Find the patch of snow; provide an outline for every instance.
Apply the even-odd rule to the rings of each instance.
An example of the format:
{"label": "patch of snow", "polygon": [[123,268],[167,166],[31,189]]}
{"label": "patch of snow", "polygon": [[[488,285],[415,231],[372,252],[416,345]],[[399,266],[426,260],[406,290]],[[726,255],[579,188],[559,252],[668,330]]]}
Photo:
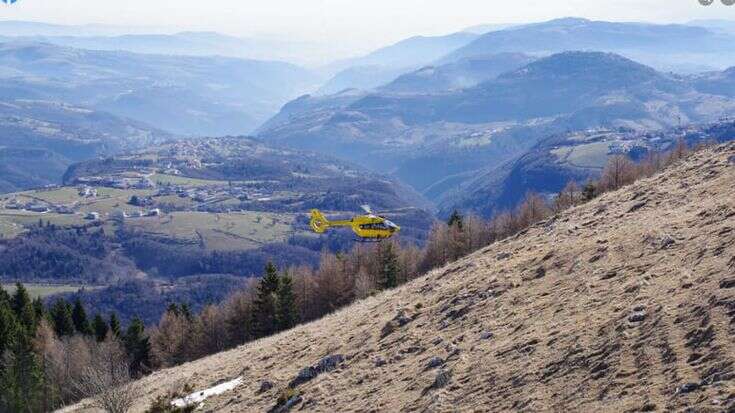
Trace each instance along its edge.
{"label": "patch of snow", "polygon": [[183,398],[173,400],[171,404],[176,407],[182,408],[193,405],[197,405],[201,403],[209,397],[219,395],[233,389],[242,383],[243,379],[241,376],[231,381],[223,383],[202,391],[198,391]]}

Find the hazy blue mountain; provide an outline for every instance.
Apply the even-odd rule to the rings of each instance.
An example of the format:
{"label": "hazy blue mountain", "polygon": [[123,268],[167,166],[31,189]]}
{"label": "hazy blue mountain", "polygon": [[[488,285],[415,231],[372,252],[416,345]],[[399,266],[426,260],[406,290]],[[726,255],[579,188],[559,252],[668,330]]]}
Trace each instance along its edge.
{"label": "hazy blue mountain", "polygon": [[221,56],[245,59],[266,60],[277,60],[301,63],[314,63],[320,60],[314,56],[315,46],[304,42],[271,39],[241,38],[213,32],[185,32],[170,34],[165,33],[108,35],[103,36],[59,35],[43,35],[13,36],[0,29],[0,41],[18,41],[48,43],[60,46],[78,48],[90,50],[123,51],[152,54],[196,56]]}
{"label": "hazy blue mountain", "polygon": [[476,34],[483,34],[494,31],[503,30],[519,26],[521,24],[499,23],[497,24],[482,24],[469,27],[462,30],[464,32]]}
{"label": "hazy blue mountain", "polygon": [[112,36],[126,34],[145,32],[150,33],[163,33],[165,30],[153,27],[142,27],[120,26],[98,24],[76,25],[64,25],[41,22],[5,20],[0,22],[0,36]]}
{"label": "hazy blue mountain", "polygon": [[402,75],[386,85],[380,88],[381,91],[399,93],[430,93],[467,88],[495,78],[502,73],[517,69],[526,65],[536,59],[520,53],[503,53],[496,55],[466,58],[455,62],[438,66],[428,66],[407,74]]}
{"label": "hazy blue mountain", "polygon": [[178,134],[202,135],[246,134],[274,114],[284,103],[309,90],[316,84],[316,78],[308,71],[287,63],[216,57],[192,57],[137,54],[128,52],[94,51],[64,47],[43,43],[12,42],[0,44],[0,88],[6,98],[24,98],[62,101],[85,106],[138,120]]}
{"label": "hazy blue mountain", "polygon": [[59,184],[64,173],[70,164],[100,155],[113,154],[123,150],[138,148],[171,139],[171,135],[136,121],[119,118],[110,114],[76,106],[56,102],[23,100],[7,100],[3,98],[0,102],[0,192],[8,192],[51,184]]}
{"label": "hazy blue mountain", "polygon": [[392,45],[374,51],[367,55],[350,59],[340,60],[322,68],[322,72],[330,75],[331,79],[321,88],[320,93],[326,94],[339,92],[344,89],[355,88],[366,90],[375,88],[391,81],[401,74],[415,70],[432,62],[437,59],[477,38],[478,34],[460,32],[444,36],[418,36],[406,39]]}
{"label": "hazy blue mountain", "polygon": [[324,95],[334,94],[349,89],[357,89],[366,91],[376,88],[392,81],[407,71],[405,67],[396,67],[373,65],[356,66],[345,69],[335,75],[319,88],[318,93]]}
{"label": "hazy blue mountain", "polygon": [[576,18],[565,18],[542,23],[530,24],[504,30],[486,33],[465,46],[447,54],[440,62],[450,62],[467,57],[505,52],[518,52],[534,54],[549,54],[570,50],[591,50],[616,52],[663,69],[683,63],[701,63],[706,55],[708,66],[725,67],[734,64],[732,53],[735,49],[735,43],[731,36],[701,27],[677,24],[665,25],[595,21]]}
{"label": "hazy blue mountain", "polygon": [[283,112],[261,129],[259,136],[263,139],[294,147],[313,149],[344,157],[375,169],[391,172],[433,201],[444,203],[452,190],[473,177],[476,172],[511,160],[527,152],[543,138],[569,131],[603,127],[636,130],[657,130],[688,122],[712,120],[735,111],[735,100],[699,89],[694,78],[665,74],[618,55],[598,52],[566,52],[546,57],[469,88],[435,93],[396,93],[381,91],[370,93],[353,93],[322,97],[305,96],[285,106]]}
{"label": "hazy blue mountain", "polygon": [[408,67],[425,65],[475,40],[479,36],[472,33],[459,32],[443,36],[417,36],[406,39],[389,46],[381,48],[361,57],[342,60],[334,63],[329,67],[341,69],[356,66],[368,66],[372,65],[392,67]]}

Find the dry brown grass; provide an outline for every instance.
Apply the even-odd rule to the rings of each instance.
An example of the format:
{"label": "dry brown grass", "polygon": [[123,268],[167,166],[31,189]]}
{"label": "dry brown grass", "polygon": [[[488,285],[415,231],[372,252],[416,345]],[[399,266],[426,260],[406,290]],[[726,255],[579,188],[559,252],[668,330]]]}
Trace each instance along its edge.
{"label": "dry brown grass", "polygon": [[[297,387],[303,400],[292,410],[323,412],[376,411],[612,411],[672,410],[719,411],[735,408],[735,166],[727,160],[735,155],[735,143],[698,152],[663,172],[566,212],[398,288],[360,302],[316,322],[191,363],[155,373],[141,381],[138,388],[144,389],[133,410],[141,411],[175,382],[184,380],[199,390],[242,375],[245,381],[237,389],[205,401],[206,411],[243,412],[267,411],[300,370],[331,354],[344,354],[345,363]],[[262,379],[274,383],[273,389],[259,392]],[[427,367],[433,357],[440,357],[443,363],[437,367]]]}

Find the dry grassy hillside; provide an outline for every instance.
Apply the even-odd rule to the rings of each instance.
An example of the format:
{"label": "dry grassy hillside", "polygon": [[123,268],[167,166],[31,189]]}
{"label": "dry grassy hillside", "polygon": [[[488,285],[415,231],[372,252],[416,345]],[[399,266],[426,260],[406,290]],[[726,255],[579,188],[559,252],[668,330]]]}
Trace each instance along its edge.
{"label": "dry grassy hillside", "polygon": [[[204,411],[263,412],[275,407],[279,392],[295,379],[301,370],[332,354],[345,357],[336,367],[294,387],[301,395],[292,410],[321,412],[476,411],[670,411],[691,407],[695,412],[735,409],[735,143],[699,152],[671,169],[537,225],[519,236],[493,245],[403,287],[358,303],[326,318],[279,335],[172,369],[159,371],[138,383],[140,396],[136,411],[147,409],[152,399],[186,383],[200,390],[240,376],[244,379],[235,389],[205,400]],[[262,386],[265,379],[275,386]]]}

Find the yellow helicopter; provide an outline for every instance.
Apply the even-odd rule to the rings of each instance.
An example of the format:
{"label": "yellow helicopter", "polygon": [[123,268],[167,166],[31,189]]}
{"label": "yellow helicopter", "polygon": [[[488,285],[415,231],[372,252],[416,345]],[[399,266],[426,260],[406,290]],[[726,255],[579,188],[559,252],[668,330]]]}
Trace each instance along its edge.
{"label": "yellow helicopter", "polygon": [[367,204],[360,207],[366,212],[366,215],[358,215],[349,220],[341,220],[329,221],[319,210],[315,209],[311,210],[311,216],[310,227],[317,233],[322,234],[328,229],[334,227],[350,227],[358,237],[360,241],[370,242],[371,241],[380,241],[391,237],[396,233],[400,231],[400,227],[389,220],[373,213],[371,209]]}

